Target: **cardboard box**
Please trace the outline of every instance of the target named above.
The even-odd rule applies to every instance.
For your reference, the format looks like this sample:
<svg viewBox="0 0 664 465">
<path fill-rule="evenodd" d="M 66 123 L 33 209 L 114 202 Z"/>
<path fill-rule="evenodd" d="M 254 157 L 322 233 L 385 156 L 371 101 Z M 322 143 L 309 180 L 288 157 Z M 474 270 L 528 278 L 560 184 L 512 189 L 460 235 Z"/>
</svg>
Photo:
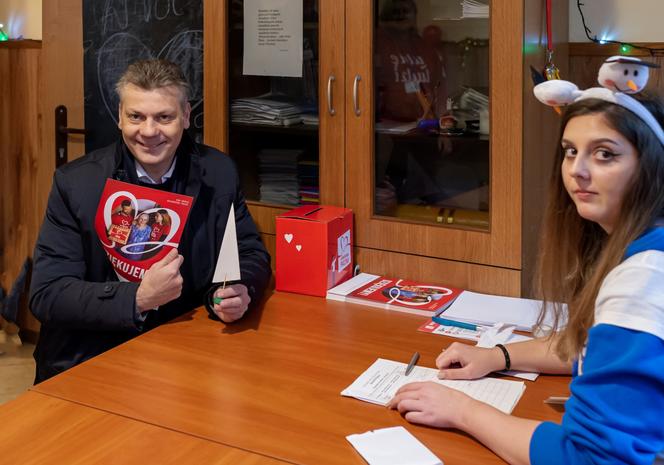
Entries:
<svg viewBox="0 0 664 465">
<path fill-rule="evenodd" d="M 276 217 L 276 290 L 325 297 L 327 290 L 352 276 L 353 268 L 353 256 L 352 251 L 353 237 L 352 210 L 344 208 L 329 206 L 307 205 L 292 210 Z"/>
</svg>

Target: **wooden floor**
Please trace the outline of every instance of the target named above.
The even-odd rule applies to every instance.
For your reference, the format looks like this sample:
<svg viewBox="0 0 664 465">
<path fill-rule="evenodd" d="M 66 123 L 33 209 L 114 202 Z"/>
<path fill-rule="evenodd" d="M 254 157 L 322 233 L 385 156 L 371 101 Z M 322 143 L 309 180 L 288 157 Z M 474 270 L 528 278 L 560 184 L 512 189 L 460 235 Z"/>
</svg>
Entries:
<svg viewBox="0 0 664 465">
<path fill-rule="evenodd" d="M 0 404 L 4 403 L 15 398 L 26 391 L 33 383 L 35 371 L 35 366 L 32 354 L 34 348 L 34 344 L 22 344 L 17 334 L 9 335 L 0 329 Z"/>
</svg>

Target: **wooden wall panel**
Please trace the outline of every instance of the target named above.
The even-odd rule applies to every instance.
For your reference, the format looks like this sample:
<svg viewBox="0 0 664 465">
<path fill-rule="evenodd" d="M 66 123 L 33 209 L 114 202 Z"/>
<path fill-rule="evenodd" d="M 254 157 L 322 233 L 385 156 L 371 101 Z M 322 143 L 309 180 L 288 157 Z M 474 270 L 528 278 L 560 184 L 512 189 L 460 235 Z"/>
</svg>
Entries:
<svg viewBox="0 0 664 465">
<path fill-rule="evenodd" d="M 524 124 L 523 143 L 522 250 L 522 297 L 532 297 L 532 280 L 537 261 L 540 227 L 546 202 L 547 192 L 557 141 L 560 119 L 556 113 L 536 100 L 533 94 L 530 66 L 543 71 L 546 59 L 545 53 L 546 47 L 545 2 L 539 2 L 525 2 L 524 46 L 523 89 L 523 118 Z M 568 45 L 568 10 L 569 6 L 567 2 L 553 2 L 552 27 L 553 31 L 554 60 L 563 78 L 568 75 L 569 66 Z"/>
<path fill-rule="evenodd" d="M 40 71 L 41 43 L 34 41 L 21 41 L 12 43 L 0 43 L 0 128 L 0 193 L 0 246 L 2 250 L 1 259 L 0 283 L 6 291 L 10 289 L 25 259 L 31 256 L 43 213 L 39 207 L 37 174 L 41 159 L 41 125 L 39 81 Z M 18 326 L 34 331 L 38 330 L 38 324 L 23 305 Z"/>
<path fill-rule="evenodd" d="M 360 269 L 365 272 L 435 284 L 447 285 L 479 292 L 516 297 L 520 296 L 521 290 L 521 272 L 517 270 L 461 262 L 359 247 L 355 247 L 355 262 L 360 265 Z"/>
</svg>

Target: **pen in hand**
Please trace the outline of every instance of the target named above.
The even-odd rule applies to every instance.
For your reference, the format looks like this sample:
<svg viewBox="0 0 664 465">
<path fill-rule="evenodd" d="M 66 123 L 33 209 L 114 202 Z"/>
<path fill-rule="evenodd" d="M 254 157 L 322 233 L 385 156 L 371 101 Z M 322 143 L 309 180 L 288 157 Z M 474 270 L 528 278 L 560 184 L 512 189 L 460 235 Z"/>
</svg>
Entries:
<svg viewBox="0 0 664 465">
<path fill-rule="evenodd" d="M 405 375 L 408 376 L 412 371 L 416 364 L 419 359 L 420 355 L 418 352 L 415 352 L 412 357 L 405 371 Z"/>
</svg>

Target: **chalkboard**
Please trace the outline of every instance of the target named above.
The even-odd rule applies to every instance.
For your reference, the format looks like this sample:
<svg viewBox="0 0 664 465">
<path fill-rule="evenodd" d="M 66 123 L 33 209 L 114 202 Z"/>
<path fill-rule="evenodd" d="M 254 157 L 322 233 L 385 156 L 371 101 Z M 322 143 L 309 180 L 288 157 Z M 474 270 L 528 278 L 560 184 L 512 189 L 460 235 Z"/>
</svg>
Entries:
<svg viewBox="0 0 664 465">
<path fill-rule="evenodd" d="M 83 6 L 84 75 L 86 144 L 86 152 L 108 145 L 118 139 L 120 133 L 117 126 L 119 99 L 115 91 L 115 84 L 128 65 L 136 60 L 151 58 L 165 58 L 181 66 L 191 86 L 190 102 L 192 107 L 191 124 L 190 130 L 195 139 L 202 140 L 203 118 L 203 10 L 202 0 L 84 0 Z"/>
</svg>

